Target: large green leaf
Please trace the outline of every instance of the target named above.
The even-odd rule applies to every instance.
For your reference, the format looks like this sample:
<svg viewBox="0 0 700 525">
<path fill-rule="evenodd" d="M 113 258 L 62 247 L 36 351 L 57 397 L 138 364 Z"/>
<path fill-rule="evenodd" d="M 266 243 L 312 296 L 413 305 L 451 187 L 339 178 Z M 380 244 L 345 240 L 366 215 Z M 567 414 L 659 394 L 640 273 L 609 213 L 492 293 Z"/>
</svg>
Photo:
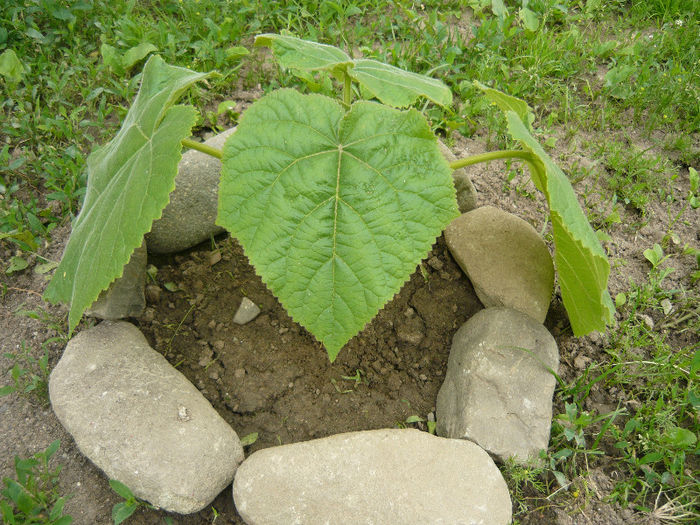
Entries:
<svg viewBox="0 0 700 525">
<path fill-rule="evenodd" d="M 412 105 L 421 95 L 443 106 L 449 106 L 452 101 L 452 94 L 448 87 L 440 81 L 427 76 L 409 72 L 374 60 L 364 59 L 353 60 L 343 51 L 335 47 L 308 41 L 286 35 L 264 34 L 256 37 L 254 45 L 271 47 L 278 61 L 283 67 L 308 71 L 327 70 L 337 77 L 346 74 L 358 82 L 368 91 L 383 103 L 395 107 L 403 108 Z"/>
<path fill-rule="evenodd" d="M 529 164 L 533 180 L 546 197 L 549 205 L 555 245 L 555 258 L 563 300 L 575 335 L 583 335 L 595 330 L 604 331 L 608 323 L 612 322 L 615 310 L 607 289 L 610 265 L 596 235 L 579 205 L 574 191 L 567 177 L 546 153 L 530 132 L 531 113 L 525 103 L 490 88 L 477 84 L 485 93 L 488 98 L 502 109 L 508 122 L 508 131 L 513 138 L 519 141 L 523 148 L 535 157 Z"/>
<path fill-rule="evenodd" d="M 196 111 L 190 106 L 172 106 L 187 88 L 208 75 L 165 64 L 160 57 L 154 56 L 148 60 L 143 70 L 140 90 L 119 132 L 112 141 L 94 151 L 87 160 L 88 182 L 84 206 L 76 220 L 62 259 L 45 293 L 45 298 L 50 301 L 70 303 L 69 330 L 73 330 L 84 312 L 110 283 L 120 276 L 133 251 L 141 244 L 153 221 L 159 217 L 169 200 L 181 155 L 181 139 L 188 137 L 195 121 Z"/>
<path fill-rule="evenodd" d="M 356 102 L 347 113 L 339 102 L 319 95 L 303 95 L 291 90 L 279 90 L 255 102 L 244 115 L 235 134 L 229 138 L 224 148 L 223 171 L 219 191 L 219 224 L 227 228 L 239 240 L 258 273 L 294 319 L 312 332 L 325 345 L 332 361 L 342 346 L 374 317 L 381 307 L 398 292 L 441 231 L 458 213 L 450 170 L 424 117 L 415 110 L 401 111 L 370 102 Z"/>
</svg>

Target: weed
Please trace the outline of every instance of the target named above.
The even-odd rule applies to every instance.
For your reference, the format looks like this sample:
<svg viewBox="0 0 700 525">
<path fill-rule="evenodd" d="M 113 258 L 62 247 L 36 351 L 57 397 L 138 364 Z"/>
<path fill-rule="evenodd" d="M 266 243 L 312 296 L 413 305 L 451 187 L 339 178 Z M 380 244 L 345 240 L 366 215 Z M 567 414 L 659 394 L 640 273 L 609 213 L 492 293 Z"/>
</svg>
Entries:
<svg viewBox="0 0 700 525">
<path fill-rule="evenodd" d="M 501 468 L 508 485 L 509 491 L 517 509 L 514 517 L 527 512 L 530 508 L 529 501 L 535 499 L 540 498 L 547 494 L 550 490 L 549 484 L 545 480 L 546 469 L 543 467 L 523 465 L 516 462 L 513 458 L 509 458 Z"/>
<path fill-rule="evenodd" d="M 131 489 L 121 482 L 115 479 L 109 479 L 109 486 L 124 500 L 114 505 L 112 511 L 112 517 L 114 525 L 118 525 L 126 520 L 140 507 L 151 509 L 155 509 L 155 507 L 146 502 L 135 497 Z"/>
<path fill-rule="evenodd" d="M 0 491 L 0 513 L 5 524 L 14 525 L 44 524 L 49 525 L 69 525 L 72 521 L 72 517 L 64 514 L 63 509 L 67 498 L 59 496 L 58 484 L 61 465 L 51 470 L 49 462 L 60 446 L 60 440 L 52 442 L 43 452 L 36 453 L 32 458 L 23 459 L 16 455 L 14 460 L 16 479 L 6 477 L 2 479 L 5 488 Z"/>
<path fill-rule="evenodd" d="M 638 150 L 623 143 L 615 141 L 607 141 L 600 144 L 594 156 L 601 157 L 607 172 L 605 182 L 613 193 L 613 202 L 618 201 L 630 206 L 645 215 L 650 199 L 655 195 L 664 200 L 669 190 L 668 178 L 669 163 L 660 157 L 648 157 L 645 150 Z"/>
<path fill-rule="evenodd" d="M 4 354 L 6 358 L 10 359 L 14 364 L 8 371 L 11 377 L 12 383 L 0 388 L 0 397 L 15 393 L 25 396 L 35 396 L 41 404 L 46 405 L 49 403 L 48 394 L 48 380 L 50 372 L 48 366 L 49 353 L 48 346 L 52 341 L 50 340 L 43 344 L 44 351 L 42 355 L 38 360 L 31 355 L 31 350 L 24 341 L 21 344 L 21 350 L 17 353 L 13 353 L 9 352 Z"/>
</svg>

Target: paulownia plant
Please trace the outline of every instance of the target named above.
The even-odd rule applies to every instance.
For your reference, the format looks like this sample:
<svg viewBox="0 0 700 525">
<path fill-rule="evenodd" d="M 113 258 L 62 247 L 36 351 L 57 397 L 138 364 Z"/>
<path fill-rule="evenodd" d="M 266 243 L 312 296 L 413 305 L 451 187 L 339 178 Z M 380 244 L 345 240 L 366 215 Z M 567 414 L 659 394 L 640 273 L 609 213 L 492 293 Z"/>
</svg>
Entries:
<svg viewBox="0 0 700 525">
<path fill-rule="evenodd" d="M 485 96 L 503 111 L 511 135 L 523 149 L 493 152 L 448 163 L 441 154 L 437 140 L 424 116 L 414 108 L 404 110 L 422 97 L 445 107 L 452 103 L 452 94 L 442 82 L 369 59 L 354 59 L 338 48 L 280 35 L 266 34 L 256 37 L 255 45 L 270 46 L 281 66 L 302 72 L 327 71 L 344 87 L 339 99 L 287 89 L 276 90 L 250 105 L 222 152 L 188 139 L 197 114 L 192 106 L 175 105 L 179 97 L 191 86 L 209 75 L 167 65 L 155 55 L 144 66 L 140 89 L 116 137 L 87 157 L 88 187 L 82 211 L 76 219 L 64 256 L 44 295 L 48 301 L 70 303 L 69 328 L 72 333 L 86 308 L 121 274 L 124 266 L 169 201 L 183 145 L 223 159 L 217 222 L 238 239 L 259 275 L 293 318 L 324 344 L 332 361 L 350 338 L 357 334 L 400 289 L 446 226 L 459 214 L 450 170 L 479 162 L 508 158 L 525 161 L 535 185 L 548 198 L 555 245 L 555 259 L 563 298 L 575 335 L 605 328 L 615 311 L 606 288 L 610 265 L 565 176 L 531 135 L 532 112 L 525 102 L 477 83 Z M 356 91 L 378 101 L 352 101 Z"/>
</svg>

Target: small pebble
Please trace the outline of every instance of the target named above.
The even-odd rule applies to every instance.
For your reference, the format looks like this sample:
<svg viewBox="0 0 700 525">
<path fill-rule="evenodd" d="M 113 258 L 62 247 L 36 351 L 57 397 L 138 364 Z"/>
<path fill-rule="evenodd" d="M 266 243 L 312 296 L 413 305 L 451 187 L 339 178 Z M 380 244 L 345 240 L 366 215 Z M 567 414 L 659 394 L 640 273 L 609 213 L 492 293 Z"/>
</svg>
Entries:
<svg viewBox="0 0 700 525">
<path fill-rule="evenodd" d="M 152 284 L 146 285 L 145 293 L 147 302 L 151 304 L 157 303 L 160 301 L 162 290 L 158 285 Z"/>
<path fill-rule="evenodd" d="M 224 349 L 225 345 L 224 341 L 218 340 L 214 342 L 213 345 L 216 350 L 220 351 Z"/>
<path fill-rule="evenodd" d="M 444 264 L 441 260 L 434 256 L 429 258 L 427 262 L 429 266 L 430 266 L 436 270 L 442 270 L 444 266 Z"/>
<path fill-rule="evenodd" d="M 246 297 L 243 297 L 240 305 L 233 318 L 233 322 L 240 325 L 246 324 L 256 318 L 260 314 L 260 309 L 253 301 Z"/>
<path fill-rule="evenodd" d="M 574 366 L 578 369 L 585 369 L 590 361 L 591 361 L 590 358 L 580 355 L 574 359 Z"/>
<path fill-rule="evenodd" d="M 149 307 L 145 309 L 143 314 L 142 317 L 143 321 L 148 322 L 152 322 L 155 318 L 155 313 L 154 309 Z"/>
<path fill-rule="evenodd" d="M 236 379 L 240 379 L 244 377 L 246 373 L 246 370 L 243 368 L 239 368 L 234 371 L 234 376 Z"/>
<path fill-rule="evenodd" d="M 644 314 L 638 314 L 638 316 L 649 330 L 653 330 L 654 328 L 654 322 L 650 315 Z"/>
</svg>

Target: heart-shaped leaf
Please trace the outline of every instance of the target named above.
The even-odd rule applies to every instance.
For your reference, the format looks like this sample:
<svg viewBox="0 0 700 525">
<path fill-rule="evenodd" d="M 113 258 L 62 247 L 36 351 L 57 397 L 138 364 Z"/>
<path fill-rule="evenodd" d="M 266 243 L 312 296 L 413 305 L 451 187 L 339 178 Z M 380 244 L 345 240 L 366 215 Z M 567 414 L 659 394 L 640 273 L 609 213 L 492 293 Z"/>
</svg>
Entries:
<svg viewBox="0 0 700 525">
<path fill-rule="evenodd" d="M 181 139 L 188 137 L 195 121 L 196 111 L 192 106 L 172 106 L 182 93 L 197 81 L 205 79 L 208 75 L 165 64 L 159 56 L 152 56 L 143 68 L 141 88 L 120 130 L 113 140 L 92 152 L 87 161 L 88 183 L 84 206 L 76 220 L 62 259 L 44 295 L 48 301 L 70 303 L 69 328 L 71 333 L 84 312 L 111 282 L 122 275 L 123 268 L 150 229 L 153 221 L 159 217 L 169 200 L 181 155 Z"/>
<path fill-rule="evenodd" d="M 279 90 L 259 100 L 246 111 L 235 134 L 229 138 L 224 148 L 223 169 L 219 192 L 219 224 L 227 228 L 239 240 L 258 273 L 294 319 L 312 332 L 325 345 L 332 361 L 342 346 L 374 317 L 381 307 L 397 293 L 447 224 L 458 214 L 455 192 L 447 164 L 424 117 L 415 110 L 401 111 L 370 102 L 358 102 L 346 113 L 341 103 L 319 95 L 303 95 L 291 90 Z"/>
<path fill-rule="evenodd" d="M 256 37 L 254 45 L 271 47 L 280 65 L 289 68 L 309 71 L 326 70 L 337 76 L 347 74 L 369 92 L 383 103 L 395 107 L 403 108 L 412 105 L 421 95 L 443 106 L 449 106 L 453 100 L 450 89 L 440 81 L 427 76 L 409 72 L 374 60 L 364 59 L 353 60 L 343 51 L 335 47 L 308 41 L 286 35 L 264 34 Z"/>
<path fill-rule="evenodd" d="M 574 191 L 567 177 L 554 163 L 528 129 L 531 121 L 531 112 L 524 102 L 476 83 L 490 100 L 500 107 L 507 118 L 509 135 L 520 142 L 523 148 L 535 157 L 529 164 L 532 178 L 536 185 L 544 194 L 549 205 L 555 245 L 555 259 L 562 296 L 575 336 L 584 335 L 595 330 L 604 331 L 608 323 L 612 322 L 615 308 L 607 289 L 610 265 L 597 237 L 580 207 Z"/>
</svg>

